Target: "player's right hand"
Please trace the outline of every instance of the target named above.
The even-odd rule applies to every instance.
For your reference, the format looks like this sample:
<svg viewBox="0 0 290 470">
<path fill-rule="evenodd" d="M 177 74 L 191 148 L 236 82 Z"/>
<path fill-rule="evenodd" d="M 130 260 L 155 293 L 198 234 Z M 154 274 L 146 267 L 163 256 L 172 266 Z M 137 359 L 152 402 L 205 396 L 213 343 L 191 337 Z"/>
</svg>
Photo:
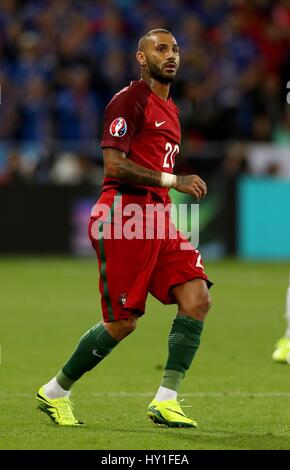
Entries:
<svg viewBox="0 0 290 470">
<path fill-rule="evenodd" d="M 199 176 L 195 175 L 184 175 L 182 176 L 177 176 L 176 185 L 175 184 L 175 189 L 180 192 L 190 194 L 194 196 L 197 201 L 201 200 L 202 199 L 206 196 L 207 192 L 207 188 L 206 184 Z"/>
</svg>

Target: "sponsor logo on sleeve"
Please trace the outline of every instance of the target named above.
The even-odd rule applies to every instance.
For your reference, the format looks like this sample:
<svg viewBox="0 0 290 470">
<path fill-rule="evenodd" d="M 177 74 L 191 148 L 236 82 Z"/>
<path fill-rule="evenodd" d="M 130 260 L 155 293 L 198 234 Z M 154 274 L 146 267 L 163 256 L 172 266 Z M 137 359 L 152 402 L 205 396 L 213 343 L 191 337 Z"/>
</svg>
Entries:
<svg viewBox="0 0 290 470">
<path fill-rule="evenodd" d="M 113 120 L 110 126 L 110 134 L 115 137 L 122 137 L 126 134 L 127 130 L 127 125 L 126 120 L 122 117 L 120 117 Z"/>
</svg>

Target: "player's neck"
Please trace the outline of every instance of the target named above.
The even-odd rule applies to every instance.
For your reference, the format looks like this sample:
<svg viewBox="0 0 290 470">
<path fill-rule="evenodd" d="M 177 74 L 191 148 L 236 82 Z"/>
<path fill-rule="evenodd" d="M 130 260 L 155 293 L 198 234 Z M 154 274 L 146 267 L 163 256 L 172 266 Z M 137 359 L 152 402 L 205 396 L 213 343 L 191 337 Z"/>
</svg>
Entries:
<svg viewBox="0 0 290 470">
<path fill-rule="evenodd" d="M 155 79 L 151 77 L 143 76 L 142 77 L 142 78 L 150 88 L 154 94 L 155 94 L 160 98 L 166 102 L 168 98 L 170 89 L 170 84 L 164 84 L 159 82 Z"/>
</svg>

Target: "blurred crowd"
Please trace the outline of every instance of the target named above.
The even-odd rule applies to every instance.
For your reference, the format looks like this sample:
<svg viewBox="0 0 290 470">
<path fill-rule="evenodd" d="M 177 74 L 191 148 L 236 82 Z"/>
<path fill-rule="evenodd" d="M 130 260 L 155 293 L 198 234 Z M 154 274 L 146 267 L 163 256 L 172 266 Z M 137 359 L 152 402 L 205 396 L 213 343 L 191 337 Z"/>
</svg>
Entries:
<svg viewBox="0 0 290 470">
<path fill-rule="evenodd" d="M 59 183 L 90 183 L 101 177 L 101 152 L 99 141 L 102 131 L 104 108 L 114 93 L 141 75 L 134 57 L 138 40 L 144 33 L 153 28 L 166 28 L 173 32 L 180 46 L 181 54 L 181 68 L 171 92 L 179 107 L 183 136 L 183 153 L 187 162 L 197 152 L 213 148 L 207 143 L 242 142 L 229 151 L 230 164 L 225 165 L 226 170 L 233 171 L 233 161 L 240 163 L 239 158 L 233 160 L 232 155 L 240 154 L 242 146 L 251 142 L 270 143 L 283 147 L 290 145 L 290 107 L 286 98 L 290 90 L 290 0 L 145 0 L 1 0 L 0 8 L 0 185 L 16 182 Z"/>
</svg>

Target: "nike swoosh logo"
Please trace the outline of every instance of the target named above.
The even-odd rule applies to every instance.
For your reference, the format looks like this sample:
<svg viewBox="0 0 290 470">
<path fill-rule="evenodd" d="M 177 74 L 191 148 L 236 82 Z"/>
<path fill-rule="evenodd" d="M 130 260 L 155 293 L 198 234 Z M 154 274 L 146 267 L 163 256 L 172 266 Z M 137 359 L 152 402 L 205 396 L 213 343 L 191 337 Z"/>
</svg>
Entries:
<svg viewBox="0 0 290 470">
<path fill-rule="evenodd" d="M 155 121 L 155 126 L 158 127 L 159 127 L 167 121 L 165 121 L 159 122 Z"/>
<path fill-rule="evenodd" d="M 180 415 L 184 417 L 185 417 L 185 415 L 181 413 L 176 411 L 169 408 L 165 408 L 168 410 L 172 412 Z"/>
<path fill-rule="evenodd" d="M 93 351 L 92 349 L 92 354 L 98 357 L 102 358 L 105 357 L 99 354 L 98 353 L 97 351 L 99 350 L 95 349 Z"/>
</svg>

